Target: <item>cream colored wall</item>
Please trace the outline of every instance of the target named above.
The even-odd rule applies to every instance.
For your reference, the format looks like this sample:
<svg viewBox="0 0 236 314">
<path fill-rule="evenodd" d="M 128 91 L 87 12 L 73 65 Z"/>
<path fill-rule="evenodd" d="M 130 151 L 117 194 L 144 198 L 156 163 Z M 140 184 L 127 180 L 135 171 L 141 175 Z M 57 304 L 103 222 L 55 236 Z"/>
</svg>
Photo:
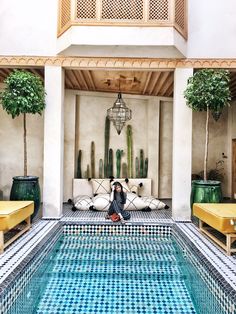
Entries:
<svg viewBox="0 0 236 314">
<path fill-rule="evenodd" d="M 20 116 L 14 119 L 3 110 L 1 105 L 0 107 L 0 182 L 0 188 L 3 192 L 3 197 L 5 200 L 9 199 L 13 176 L 23 175 L 23 116 Z M 40 186 L 42 191 L 43 161 L 43 116 L 37 115 L 27 115 L 27 133 L 28 155 L 28 175 L 34 175 L 39 177 Z"/>
<path fill-rule="evenodd" d="M 173 128 L 173 102 L 163 102 L 162 100 L 160 108 L 160 154 L 159 169 L 160 173 L 159 180 L 159 198 L 172 198 L 172 152 L 173 134 L 172 136 Z"/>
<path fill-rule="evenodd" d="M 231 156 L 229 155 L 228 134 L 228 108 L 225 108 L 220 118 L 217 122 L 210 115 L 209 130 L 209 144 L 208 169 L 212 169 L 216 167 L 216 162 L 222 159 L 222 153 L 229 158 L 223 158 L 224 162 L 224 170 L 225 176 L 222 184 L 223 196 L 230 196 L 230 181 L 228 177 L 228 168 L 231 162 Z M 203 170 L 204 153 L 205 143 L 205 126 L 206 112 L 193 112 L 193 147 L 192 151 L 193 157 L 192 167 L 193 173 L 197 173 Z"/>
</svg>

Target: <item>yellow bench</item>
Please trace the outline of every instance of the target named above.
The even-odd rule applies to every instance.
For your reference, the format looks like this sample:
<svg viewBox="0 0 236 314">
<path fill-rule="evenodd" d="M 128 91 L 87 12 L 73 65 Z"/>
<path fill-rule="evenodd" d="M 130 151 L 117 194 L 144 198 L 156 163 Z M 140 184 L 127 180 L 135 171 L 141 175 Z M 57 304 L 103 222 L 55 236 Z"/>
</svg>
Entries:
<svg viewBox="0 0 236 314">
<path fill-rule="evenodd" d="M 232 204 L 216 203 L 218 204 L 210 203 L 212 204 L 206 203 L 193 203 L 193 215 L 199 218 L 199 227 L 200 231 L 206 234 L 227 252 L 227 255 L 231 255 L 231 253 L 236 252 L 236 248 L 232 248 L 232 245 L 236 239 L 236 204 Z M 210 232 L 213 228 L 223 234 L 226 238 L 226 244 L 221 241 L 215 236 Z"/>
<path fill-rule="evenodd" d="M 6 247 L 10 244 L 21 235 L 29 229 L 31 225 L 30 218 L 34 211 L 34 202 L 32 201 L 0 201 L 0 254 L 3 253 L 5 247 Z M 25 227 L 21 230 L 13 237 L 11 239 L 4 243 L 4 233 L 12 229 L 22 222 L 26 220 L 26 224 Z"/>
</svg>

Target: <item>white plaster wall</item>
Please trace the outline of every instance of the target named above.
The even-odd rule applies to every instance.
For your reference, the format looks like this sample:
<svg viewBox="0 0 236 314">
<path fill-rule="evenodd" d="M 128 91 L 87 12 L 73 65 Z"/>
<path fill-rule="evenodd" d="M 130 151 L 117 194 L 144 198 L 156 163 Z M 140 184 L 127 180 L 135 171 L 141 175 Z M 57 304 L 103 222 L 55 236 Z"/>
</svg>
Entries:
<svg viewBox="0 0 236 314">
<path fill-rule="evenodd" d="M 159 181 L 159 198 L 172 198 L 172 156 L 173 134 L 173 102 L 166 102 L 162 101 L 160 108 L 160 149 L 159 174 L 160 172 Z"/>
<path fill-rule="evenodd" d="M 217 161 L 222 160 L 222 152 L 229 158 L 223 158 L 224 162 L 224 171 L 225 175 L 222 184 L 223 195 L 230 197 L 230 191 L 229 187 L 230 183 L 230 180 L 228 176 L 228 167 L 230 166 L 231 160 L 229 149 L 228 140 L 228 108 L 225 108 L 219 120 L 216 123 L 213 118 L 210 116 L 209 129 L 209 142 L 208 169 L 215 169 Z M 193 154 L 192 171 L 193 173 L 197 173 L 203 170 L 204 155 L 205 143 L 205 126 L 206 112 L 193 112 L 193 135 L 192 156 Z"/>
<path fill-rule="evenodd" d="M 0 188 L 3 192 L 3 197 L 6 201 L 9 199 L 13 176 L 23 175 L 23 116 L 20 116 L 14 119 L 3 110 L 0 104 L 0 180 Z M 37 115 L 33 115 L 27 114 L 27 134 L 28 156 L 28 175 L 34 175 L 39 177 L 39 181 L 42 193 L 43 161 L 43 116 Z"/>
<path fill-rule="evenodd" d="M 75 161 L 75 123 L 76 95 L 72 92 L 67 89 L 65 93 L 64 112 L 64 121 L 65 125 L 64 126 L 64 183 L 63 200 L 66 201 L 72 197 L 72 179 L 74 178 L 74 174 L 75 168 L 74 169 Z"/>
<path fill-rule="evenodd" d="M 57 28 L 57 20 L 58 0 L 20 0 L 0 0 L 0 39 L 1 43 L 0 48 L 0 55 L 56 55 Z"/>
<path fill-rule="evenodd" d="M 235 36 L 236 32 L 236 26 L 235 11 L 236 7 L 235 0 L 229 0 L 225 1 L 219 0 L 189 0 L 188 3 L 189 8 L 188 23 L 188 32 L 187 55 L 188 58 L 235 58 L 236 54 Z"/>
<path fill-rule="evenodd" d="M 236 30 L 235 7 L 235 0 L 208 0 L 188 1 L 188 35 L 187 48 L 184 40 L 178 36 L 175 30 L 167 27 L 160 28 L 148 27 L 82 27 L 76 27 L 67 32 L 57 40 L 57 24 L 58 0 L 24 0 L 20 1 L 14 0 L 1 0 L 0 11 L 0 55 L 55 55 L 61 52 L 66 54 L 66 49 L 71 45 L 76 45 L 70 47 L 69 53 L 77 55 L 91 55 L 91 50 L 93 55 L 108 56 L 123 56 L 130 57 L 134 56 L 147 57 L 180 57 L 185 54 L 188 58 L 234 58 L 236 54 L 235 36 Z"/>
</svg>

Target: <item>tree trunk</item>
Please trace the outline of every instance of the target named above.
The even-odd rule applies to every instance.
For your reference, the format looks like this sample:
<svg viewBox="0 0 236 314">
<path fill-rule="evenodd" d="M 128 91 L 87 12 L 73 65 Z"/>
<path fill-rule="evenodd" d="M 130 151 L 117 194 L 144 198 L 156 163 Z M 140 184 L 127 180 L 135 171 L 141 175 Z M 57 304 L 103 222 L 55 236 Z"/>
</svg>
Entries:
<svg viewBox="0 0 236 314">
<path fill-rule="evenodd" d="M 26 131 L 26 115 L 24 112 L 23 116 L 23 120 L 24 136 L 24 176 L 27 176 L 27 147 L 26 134 L 27 136 Z"/>
<path fill-rule="evenodd" d="M 208 154 L 208 150 L 209 134 L 209 109 L 207 106 L 207 113 L 206 122 L 206 126 L 205 143 L 205 148 L 204 165 L 204 181 L 208 180 L 207 179 L 207 166 Z"/>
</svg>

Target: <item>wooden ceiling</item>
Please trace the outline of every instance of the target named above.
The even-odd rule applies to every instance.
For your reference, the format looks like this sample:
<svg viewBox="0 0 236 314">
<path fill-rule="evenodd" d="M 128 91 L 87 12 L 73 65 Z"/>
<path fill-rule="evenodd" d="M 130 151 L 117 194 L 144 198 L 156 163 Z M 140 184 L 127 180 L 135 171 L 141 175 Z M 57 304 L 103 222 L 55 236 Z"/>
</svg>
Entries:
<svg viewBox="0 0 236 314">
<path fill-rule="evenodd" d="M 89 70 L 67 69 L 65 71 L 65 85 L 67 89 L 87 91 L 106 92 L 116 93 L 120 91 L 126 94 L 143 95 L 156 96 L 173 97 L 174 73 L 173 71 L 115 71 Z M 236 100 L 236 72 L 232 71 L 230 74 L 230 87 L 233 100 Z M 13 69 L 11 68 L 0 68 L 0 83 L 2 83 L 7 76 Z M 27 68 L 27 70 L 39 75 L 44 80 L 44 72 L 43 68 Z"/>
</svg>

